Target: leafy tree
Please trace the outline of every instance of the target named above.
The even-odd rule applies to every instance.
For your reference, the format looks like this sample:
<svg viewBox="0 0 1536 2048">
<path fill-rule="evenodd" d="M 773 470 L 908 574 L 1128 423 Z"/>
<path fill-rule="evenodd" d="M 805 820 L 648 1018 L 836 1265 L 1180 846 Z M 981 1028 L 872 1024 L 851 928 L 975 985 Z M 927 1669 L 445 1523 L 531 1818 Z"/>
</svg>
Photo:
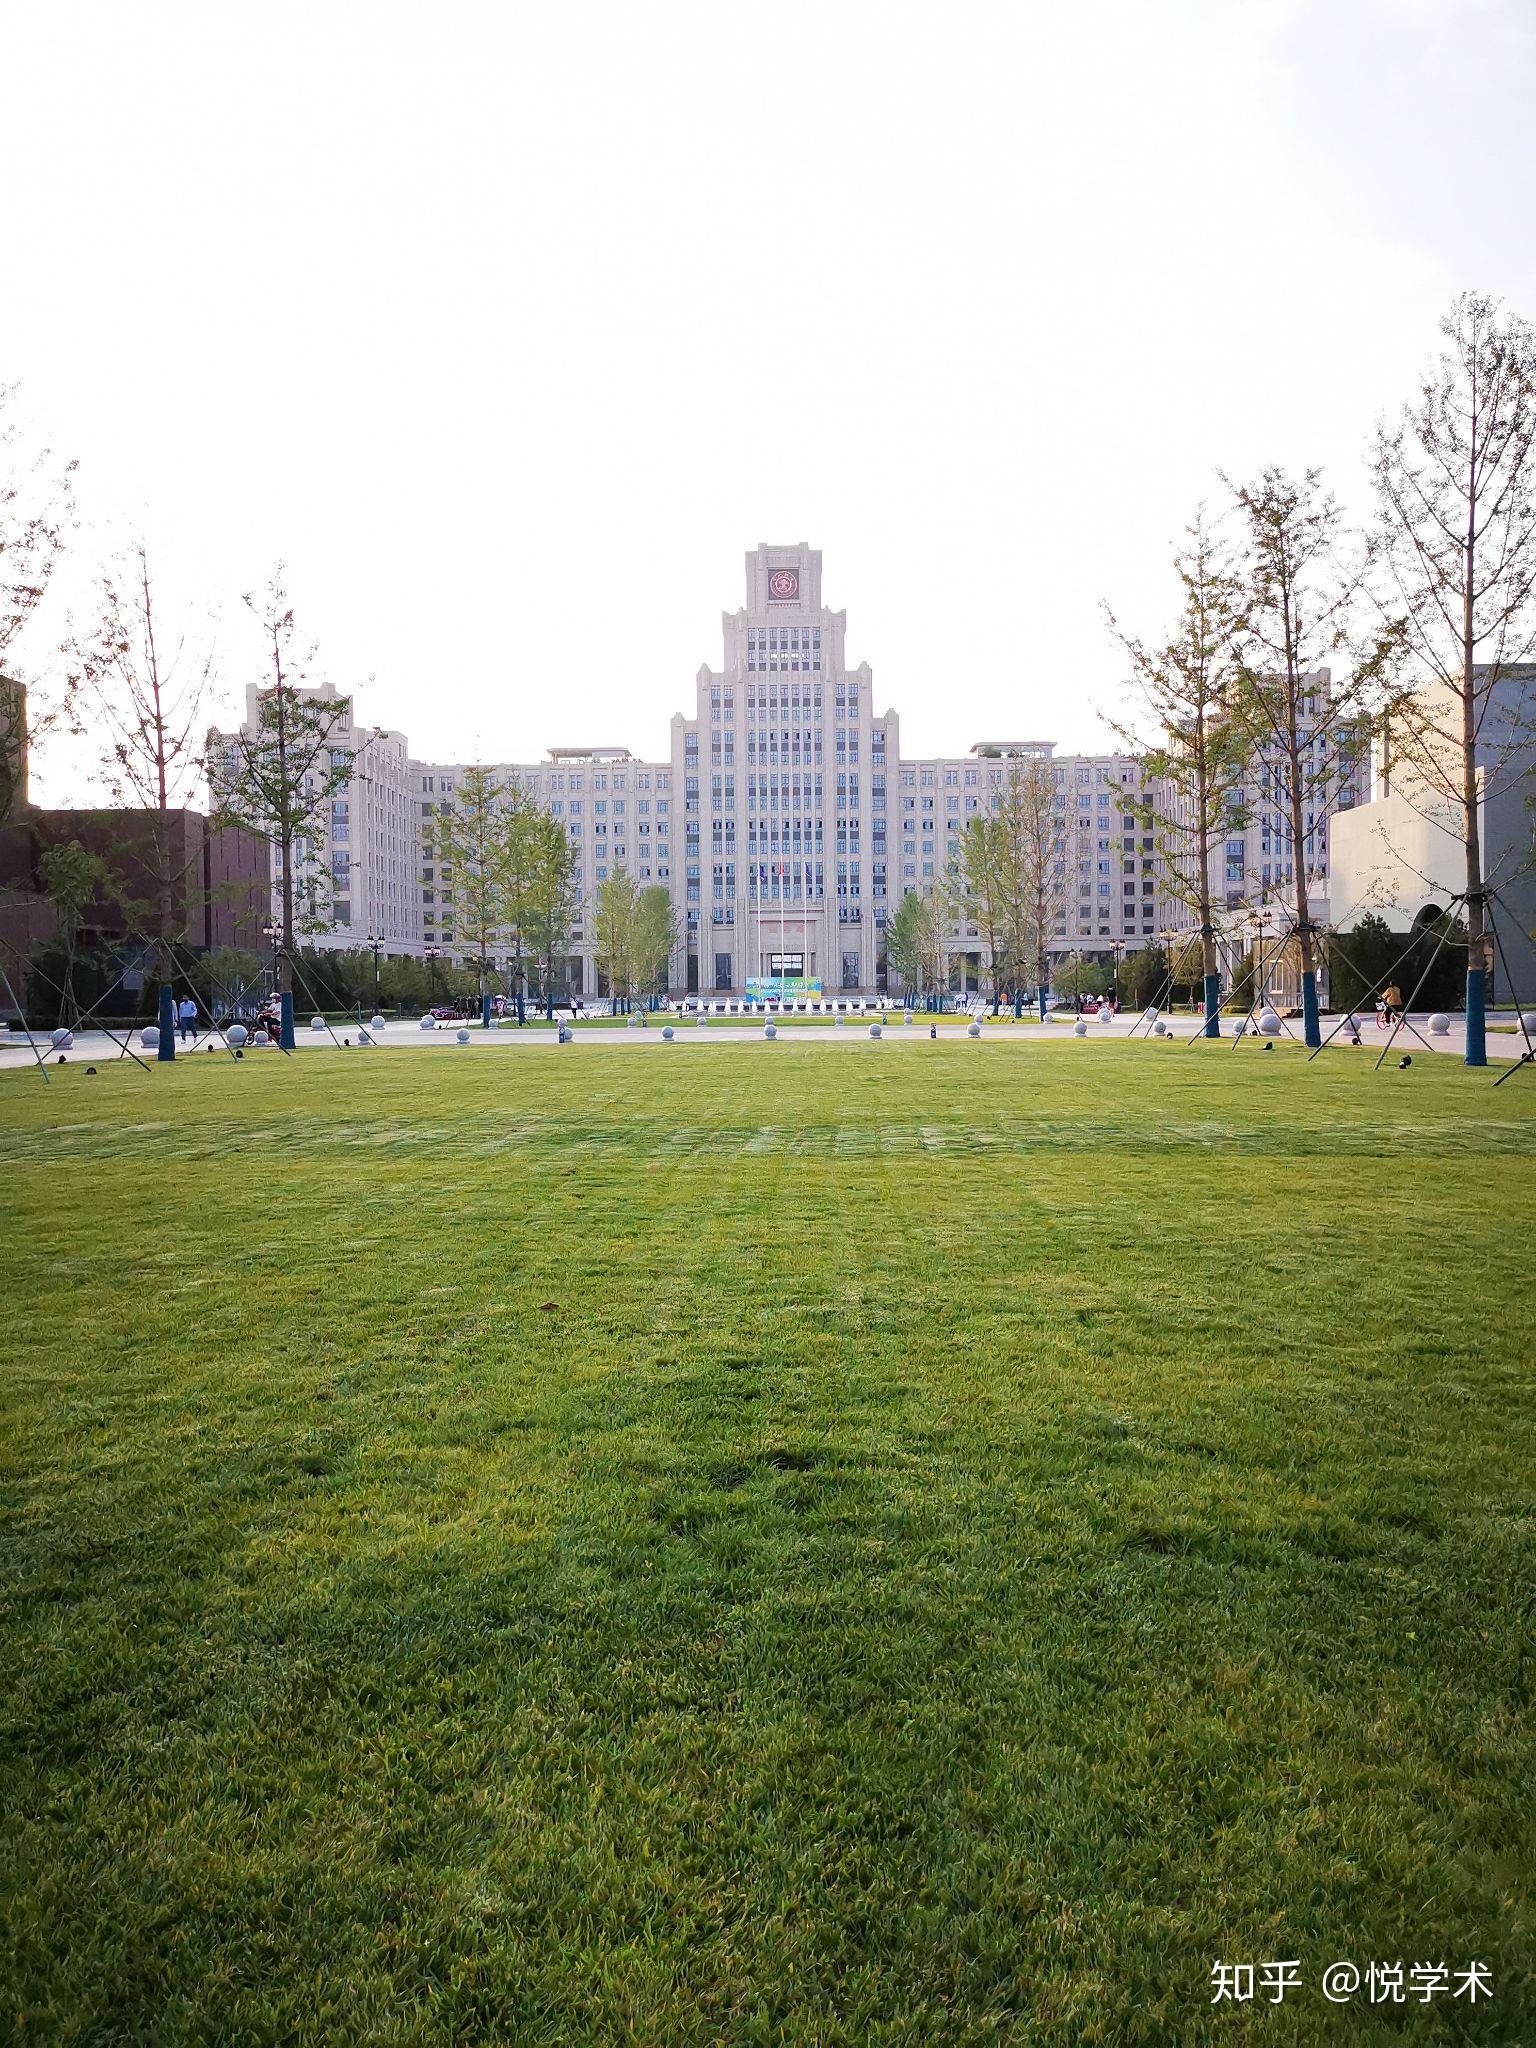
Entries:
<svg viewBox="0 0 1536 2048">
<path fill-rule="evenodd" d="M 616 1009 L 629 1007 L 636 984 L 636 947 L 640 892 L 636 882 L 623 864 L 616 866 L 597 887 L 592 921 L 592 935 L 597 968 L 606 977 Z"/>
<path fill-rule="evenodd" d="M 922 974 L 922 958 L 920 934 L 921 904 L 916 891 L 908 891 L 888 918 L 886 926 L 886 952 L 888 969 L 900 978 L 905 995 L 909 1000 L 919 988 Z"/>
<path fill-rule="evenodd" d="M 380 997 L 383 1003 L 401 1013 L 421 1013 L 433 998 L 432 981 L 426 964 L 413 956 L 387 958 L 381 962 L 379 979 Z"/>
<path fill-rule="evenodd" d="M 1145 1008 L 1160 998 L 1168 979 L 1168 956 L 1162 944 L 1152 943 L 1127 954 L 1120 967 L 1119 982 L 1127 1007 Z"/>
<path fill-rule="evenodd" d="M 38 874 L 55 916 L 57 941 L 64 959 L 60 988 L 61 1005 L 58 1022 L 70 1026 L 79 1020 L 74 995 L 74 964 L 85 908 L 105 884 L 107 869 L 101 857 L 87 850 L 77 839 L 44 848 L 38 859 Z"/>
<path fill-rule="evenodd" d="M 293 960 L 298 929 L 326 929 L 333 880 L 328 845 L 331 798 L 347 787 L 371 739 L 358 747 L 351 738 L 351 698 L 313 688 L 306 675 L 314 650 L 300 647 L 280 565 L 260 598 L 248 594 L 245 601 L 259 623 L 273 680 L 259 692 L 256 730 L 211 736 L 209 766 L 215 826 L 235 824 L 268 839 L 277 857 L 280 930 L 278 977 L 284 1045 L 293 1047 Z"/>
<path fill-rule="evenodd" d="M 641 890 L 636 901 L 632 955 L 633 974 L 637 992 L 648 996 L 666 992 L 672 956 L 677 942 L 676 920 L 669 891 L 663 886 L 655 885 Z"/>
<path fill-rule="evenodd" d="M 518 850 L 519 814 L 507 801 L 507 788 L 490 770 L 477 764 L 460 774 L 453 795 L 438 805 L 429 842 L 437 858 L 441 901 L 453 903 L 455 931 L 475 949 L 478 994 L 483 1024 L 490 1024 L 489 956 L 514 921 Z"/>
<path fill-rule="evenodd" d="M 73 716 L 68 684 L 56 696 L 44 700 L 35 688 L 28 692 L 21 666 L 24 632 L 44 598 L 74 518 L 73 493 L 74 461 L 59 463 L 47 447 L 29 448 L 15 413 L 16 386 L 0 386 L 0 830 L 11 822 L 24 797 L 28 746 Z"/>
<path fill-rule="evenodd" d="M 1206 1036 L 1220 1036 L 1220 981 L 1210 877 L 1214 856 L 1229 833 L 1245 829 L 1248 816 L 1244 784 L 1252 766 L 1253 734 L 1247 723 L 1233 715 L 1237 699 L 1236 642 L 1238 589 L 1225 554 L 1213 536 L 1201 506 L 1173 563 L 1181 592 L 1178 616 L 1165 644 L 1151 646 L 1121 629 L 1110 612 L 1110 626 L 1128 655 L 1146 718 L 1142 726 L 1114 728 L 1124 744 L 1143 757 L 1145 793 L 1129 800 L 1129 806 L 1153 836 L 1165 892 L 1194 913 L 1201 939 Z"/>
<path fill-rule="evenodd" d="M 114 803 L 134 809 L 137 828 L 128 841 L 107 853 L 112 889 L 131 927 L 147 927 L 153 934 L 158 985 L 159 1060 L 175 1059 L 176 1015 L 172 984 L 178 938 L 176 904 L 185 901 L 190 866 L 201 867 L 201 846 L 189 862 L 175 815 L 191 807 L 200 789 L 203 770 L 198 741 L 214 671 L 212 639 L 190 641 L 184 630 L 165 628 L 146 547 L 140 541 L 123 564 L 109 566 L 99 577 L 94 621 L 85 629 L 73 629 L 66 649 L 83 725 L 104 747 L 103 778 Z M 148 901 L 134 893 L 147 884 Z"/>
<path fill-rule="evenodd" d="M 1101 996 L 1107 993 L 1112 979 L 1111 969 L 1098 962 L 1086 961 L 1075 954 L 1058 965 L 1055 977 L 1055 985 L 1058 991 L 1074 1000 L 1079 997 Z"/>
<path fill-rule="evenodd" d="M 548 1017 L 553 1015 L 555 961 L 569 952 L 572 931 L 579 908 L 579 895 L 574 880 L 574 868 L 567 836 L 560 822 L 538 808 L 529 822 L 518 926 L 538 970 L 541 998 Z"/>
<path fill-rule="evenodd" d="M 1359 918 L 1350 930 L 1333 932 L 1328 945 L 1330 992 L 1334 1009 L 1349 1011 L 1373 1004 L 1376 989 L 1403 952 L 1404 938 L 1394 934 L 1380 915 L 1370 911 Z"/>
<path fill-rule="evenodd" d="M 1393 788 L 1427 810 L 1449 812 L 1463 847 L 1467 925 L 1466 1064 L 1486 1065 L 1485 1003 L 1492 960 L 1487 903 L 1491 883 L 1481 838 L 1480 809 L 1531 778 L 1536 720 L 1536 671 L 1526 666 L 1536 646 L 1536 330 L 1524 320 L 1502 315 L 1497 300 L 1468 291 L 1455 301 L 1440 330 L 1446 345 L 1425 377 L 1417 399 L 1376 431 L 1373 470 L 1379 509 L 1378 543 L 1395 606 L 1401 609 L 1411 691 L 1394 723 L 1395 748 L 1412 773 Z"/>
<path fill-rule="evenodd" d="M 1309 868 L 1314 860 L 1320 869 L 1326 816 L 1362 762 L 1397 640 L 1390 628 L 1372 637 L 1359 637 L 1356 623 L 1365 585 L 1366 553 L 1352 544 L 1336 502 L 1313 469 L 1294 479 L 1275 466 L 1235 491 L 1245 542 L 1237 602 L 1239 614 L 1236 709 L 1257 756 L 1260 786 L 1287 820 L 1292 860 L 1296 942 L 1300 959 L 1305 1039 L 1310 1047 L 1321 1045 L 1317 984 L 1317 930 L 1310 917 Z M 1341 661 L 1346 672 L 1338 679 L 1330 671 Z"/>
</svg>

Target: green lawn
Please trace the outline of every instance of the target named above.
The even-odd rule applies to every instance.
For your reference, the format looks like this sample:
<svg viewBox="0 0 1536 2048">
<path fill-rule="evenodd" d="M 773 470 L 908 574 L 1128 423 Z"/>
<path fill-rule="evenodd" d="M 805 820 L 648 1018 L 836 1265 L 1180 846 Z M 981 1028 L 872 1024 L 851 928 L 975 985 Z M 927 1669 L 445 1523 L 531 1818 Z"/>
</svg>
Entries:
<svg viewBox="0 0 1536 2048">
<path fill-rule="evenodd" d="M 1532 2041 L 1532 1917 L 1536 1090 L 1428 1057 L 1372 1075 L 1369 1054 L 1064 1042 L 794 1044 L 264 1055 L 0 1076 L 5 1196 L 0 1556 L 0 2036 L 105 2043 L 878 2044 Z M 1486 1961 L 1494 2003 L 1330 2007 L 1317 1986 L 1327 1963 Z M 1297 1958 L 1305 1983 L 1283 2006 L 1210 2007 L 1212 1962 Z"/>
</svg>

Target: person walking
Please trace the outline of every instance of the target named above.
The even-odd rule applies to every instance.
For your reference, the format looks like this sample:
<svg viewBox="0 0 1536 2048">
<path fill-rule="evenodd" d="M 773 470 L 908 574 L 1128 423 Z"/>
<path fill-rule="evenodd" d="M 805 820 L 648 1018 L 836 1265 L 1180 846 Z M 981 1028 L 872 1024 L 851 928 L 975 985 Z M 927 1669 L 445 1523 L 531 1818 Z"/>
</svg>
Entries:
<svg viewBox="0 0 1536 2048">
<path fill-rule="evenodd" d="M 197 1022 L 197 1006 L 195 1000 L 188 994 L 182 998 L 178 1007 L 178 1020 L 182 1042 L 195 1037 Z"/>
</svg>

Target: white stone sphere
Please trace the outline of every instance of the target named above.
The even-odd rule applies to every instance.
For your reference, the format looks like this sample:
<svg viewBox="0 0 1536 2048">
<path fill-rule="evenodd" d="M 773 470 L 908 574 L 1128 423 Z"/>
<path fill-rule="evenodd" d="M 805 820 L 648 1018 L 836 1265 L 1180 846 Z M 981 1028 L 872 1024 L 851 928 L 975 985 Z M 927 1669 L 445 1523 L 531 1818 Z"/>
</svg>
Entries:
<svg viewBox="0 0 1536 2048">
<path fill-rule="evenodd" d="M 376 1014 L 370 1020 L 371 1028 L 375 1031 L 381 1031 L 386 1028 L 386 1020 L 381 1014 Z"/>
<path fill-rule="evenodd" d="M 974 1039 L 980 1038 L 981 1033 L 981 1026 L 979 1020 L 973 1019 L 967 1027 L 967 1036 Z"/>
<path fill-rule="evenodd" d="M 631 1013 L 627 1020 L 628 1028 L 639 1028 L 641 1024 L 642 1020 L 638 1013 Z"/>
<path fill-rule="evenodd" d="M 1148 1021 L 1154 1022 L 1158 1019 L 1160 1012 L 1156 1005 L 1149 1005 L 1143 1014 Z"/>
<path fill-rule="evenodd" d="M 706 1027 L 709 1021 L 707 1014 L 701 1011 L 697 1019 L 697 1024 L 700 1029 Z"/>
<path fill-rule="evenodd" d="M 141 1043 L 145 1049 L 154 1050 L 158 1048 L 160 1035 L 157 1025 L 147 1025 L 141 1033 Z"/>
<path fill-rule="evenodd" d="M 1528 1037 L 1536 1040 L 1536 1011 L 1529 1011 L 1521 1014 L 1519 1020 L 1522 1031 Z"/>
<path fill-rule="evenodd" d="M 229 1026 L 225 1035 L 228 1043 L 232 1048 L 240 1048 L 245 1046 L 249 1038 L 249 1034 L 245 1026 L 237 1022 Z M 146 1033 L 146 1043 L 148 1043 L 148 1038 Z"/>
<path fill-rule="evenodd" d="M 1086 1019 L 1080 1017 L 1073 1026 L 1074 1035 L 1079 1038 L 1087 1037 L 1088 1025 Z"/>
<path fill-rule="evenodd" d="M 74 1041 L 72 1031 L 67 1028 L 60 1028 L 53 1031 L 51 1035 L 51 1045 L 54 1050 L 66 1051 L 72 1048 Z"/>
<path fill-rule="evenodd" d="M 910 1027 L 913 1023 L 913 1014 L 910 1009 L 903 1011 L 903 1021 L 904 1025 Z"/>
<path fill-rule="evenodd" d="M 869 1027 L 869 1035 L 871 1039 L 879 1040 L 882 1035 L 882 1028 L 879 1022 L 874 1022 Z"/>
<path fill-rule="evenodd" d="M 467 1028 L 461 1027 L 456 1033 L 457 1042 L 461 1044 L 468 1044 L 470 1041 L 470 1033 Z"/>
<path fill-rule="evenodd" d="M 772 1040 L 776 1038 L 777 1032 L 777 1027 L 771 1020 L 765 1024 L 763 1034 L 765 1039 Z"/>
<path fill-rule="evenodd" d="M 662 1027 L 662 1036 L 664 1040 L 669 1042 L 673 1040 L 674 1036 L 674 1028 L 670 1023 Z"/>
<path fill-rule="evenodd" d="M 1161 1038 L 1167 1036 L 1167 1024 L 1160 1018 L 1154 1023 L 1153 1030 L 1155 1035 Z"/>
<path fill-rule="evenodd" d="M 315 1014 L 311 1019 L 310 1029 L 319 1032 L 326 1030 L 326 1020 L 323 1015 Z"/>
<path fill-rule="evenodd" d="M 1097 1014 L 1099 1023 L 1108 1023 L 1113 1021 L 1113 1014 L 1107 1006 L 1101 1006 Z"/>
<path fill-rule="evenodd" d="M 1276 1036 L 1282 1031 L 1282 1021 L 1273 1009 L 1265 1009 L 1258 1018 L 1258 1031 L 1265 1036 Z"/>
<path fill-rule="evenodd" d="M 834 1015 L 834 1025 L 840 1028 L 845 1020 L 841 1014 Z"/>
<path fill-rule="evenodd" d="M 1430 1034 L 1434 1036 L 1448 1036 L 1450 1028 L 1450 1017 L 1444 1013 L 1437 1012 L 1430 1015 L 1428 1019 L 1428 1029 Z"/>
<path fill-rule="evenodd" d="M 437 1030 L 439 1021 L 429 1013 L 422 1015 L 420 1022 L 420 1028 L 425 1031 Z"/>
</svg>

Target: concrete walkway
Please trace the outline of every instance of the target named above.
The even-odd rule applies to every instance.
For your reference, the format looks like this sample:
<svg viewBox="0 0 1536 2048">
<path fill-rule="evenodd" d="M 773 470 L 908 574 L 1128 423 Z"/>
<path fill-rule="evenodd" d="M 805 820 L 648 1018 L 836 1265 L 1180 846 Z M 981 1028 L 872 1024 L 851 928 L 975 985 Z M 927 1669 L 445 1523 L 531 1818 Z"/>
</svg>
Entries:
<svg viewBox="0 0 1536 2048">
<path fill-rule="evenodd" d="M 703 1027 L 694 1019 L 653 1016 L 644 1028 L 619 1021 L 578 1025 L 573 1040 L 562 1047 L 552 1027 L 503 1025 L 487 1031 L 471 1024 L 468 1045 L 459 1043 L 452 1023 L 427 1032 L 414 1020 L 392 1023 L 375 1036 L 379 1046 L 447 1056 L 537 1050 L 574 1056 L 586 1042 L 660 1052 L 724 1043 L 767 1047 L 761 1020 L 713 1018 Z M 984 1018 L 977 1045 L 1024 1045 L 1042 1040 L 1090 1046 L 1096 1041 L 1135 1039 L 1160 1046 L 1140 1017 L 1125 1013 L 1104 1023 L 1088 1017 L 1085 1036 L 1079 1041 L 1071 1024 Z M 868 1045 L 870 1021 L 881 1023 L 883 1040 L 928 1039 L 929 1024 L 902 1025 L 900 1011 L 883 1018 L 781 1023 L 778 1044 Z M 1392 1041 L 1390 1058 L 1434 1052 L 1461 1058 L 1465 1052 L 1461 1019 L 1453 1017 L 1448 1035 L 1429 1035 L 1426 1015 L 1416 1013 Z M 345 1040 L 356 1051 L 362 1034 L 356 1022 L 337 1023 L 331 1031 L 313 1032 L 306 1019 L 298 1033 L 297 1052 L 338 1051 Z M 126 1058 L 121 1041 L 87 1029 L 65 1050 L 66 1060 L 96 1063 Z M 1513 1027 L 1513 1035 L 1489 1030 L 1489 1063 L 1519 1060 L 1526 1047 L 1513 1014 L 1501 1013 L 1489 1021 Z M 9 1034 L 0 1039 L 0 1068 L 23 1067 L 36 1063 L 26 1039 Z M 178 1058 L 229 1057 L 218 1037 L 205 1034 L 191 1047 L 178 1047 Z M 1166 1019 L 1171 1040 L 1181 1045 L 1197 1033 L 1199 1020 L 1186 1012 Z M 967 1043 L 969 1017 L 944 1017 L 935 1025 L 938 1038 Z M 1389 1038 L 1372 1020 L 1359 1033 L 1363 1050 L 1379 1054 Z M 59 1059 L 47 1033 L 33 1033 L 37 1049 L 52 1064 Z M 247 1056 L 266 1061 L 283 1057 L 276 1048 L 247 1048 Z M 1299 1021 L 1287 1020 L 1281 1037 L 1301 1044 Z M 135 1031 L 130 1044 L 139 1058 L 156 1063 Z M 1224 1020 L 1224 1042 L 1230 1052 L 1248 1049 L 1232 1045 L 1233 1024 Z M 1347 1049 L 1350 1034 L 1340 1030 L 1329 1049 Z M 672 1022 L 673 1041 L 663 1040 L 662 1025 Z M 1324 1018 L 1325 1037 L 1338 1020 Z"/>
</svg>

